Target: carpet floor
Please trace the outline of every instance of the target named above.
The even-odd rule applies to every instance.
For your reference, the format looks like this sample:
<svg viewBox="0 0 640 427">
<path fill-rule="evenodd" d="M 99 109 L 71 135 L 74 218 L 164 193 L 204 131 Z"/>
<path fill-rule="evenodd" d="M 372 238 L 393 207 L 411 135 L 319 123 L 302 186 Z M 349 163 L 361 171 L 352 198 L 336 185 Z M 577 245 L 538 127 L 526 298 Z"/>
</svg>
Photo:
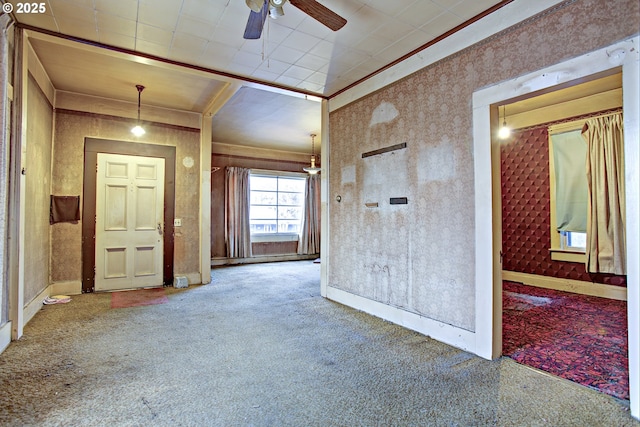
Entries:
<svg viewBox="0 0 640 427">
<path fill-rule="evenodd" d="M 166 288 L 167 303 L 111 310 L 111 294 L 76 294 L 68 304 L 45 305 L 26 326 L 23 337 L 0 354 L 0 425 L 7 426 L 337 426 L 640 426 L 630 415 L 628 402 L 528 367 L 505 357 L 489 361 L 399 326 L 320 297 L 320 264 L 304 261 L 267 264 L 251 264 L 211 270 L 213 283 L 181 289 Z"/>
<path fill-rule="evenodd" d="M 131 290 L 114 292 L 110 293 L 111 297 L 111 309 L 161 304 L 168 302 L 168 299 L 165 293 L 165 288 L 151 288 L 147 289 Z"/>
<path fill-rule="evenodd" d="M 503 285 L 503 354 L 521 363 L 550 373 L 622 399 L 629 399 L 629 382 L 626 302 L 540 288 L 505 281 Z"/>
</svg>

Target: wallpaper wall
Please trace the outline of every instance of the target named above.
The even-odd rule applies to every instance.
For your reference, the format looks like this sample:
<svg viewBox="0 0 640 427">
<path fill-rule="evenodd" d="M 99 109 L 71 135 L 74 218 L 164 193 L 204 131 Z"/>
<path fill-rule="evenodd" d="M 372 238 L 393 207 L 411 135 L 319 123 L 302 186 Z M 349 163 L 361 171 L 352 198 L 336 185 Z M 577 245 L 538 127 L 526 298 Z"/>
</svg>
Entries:
<svg viewBox="0 0 640 427">
<path fill-rule="evenodd" d="M 50 244 L 49 225 L 49 197 L 51 161 L 52 163 L 51 150 L 53 108 L 46 97 L 30 74 L 27 85 L 28 98 L 27 103 L 27 122 L 26 153 L 23 162 L 25 173 L 25 199 L 27 203 L 24 222 L 24 265 L 29 267 L 24 270 L 24 299 L 25 305 L 30 302 L 49 285 Z"/>
<path fill-rule="evenodd" d="M 470 331 L 475 331 L 475 296 L 474 193 L 489 189 L 475 189 L 473 180 L 472 95 L 475 90 L 514 78 L 607 45 L 638 33 L 638 1 L 577 0 L 567 2 L 441 61 L 330 114 L 330 264 L 328 285 L 342 290 Z M 362 153 L 405 142 L 407 148 L 362 159 Z M 389 205 L 390 197 L 408 197 L 407 205 Z M 367 207 L 365 203 L 378 203 L 378 207 Z"/>
<path fill-rule="evenodd" d="M 199 130 L 159 124 L 146 124 L 146 135 L 137 140 L 144 143 L 176 146 L 175 218 L 182 218 L 182 226 L 175 229 L 174 252 L 174 274 L 199 274 L 199 249 L 200 137 Z M 115 117 L 64 110 L 57 110 L 55 116 L 55 128 L 51 194 L 64 195 L 82 195 L 84 150 L 85 137 L 89 137 L 125 141 L 133 141 L 130 131 L 132 121 Z M 60 223 L 51 226 L 52 252 L 51 278 L 52 282 L 73 281 L 81 281 L 81 224 Z"/>
<path fill-rule="evenodd" d="M 584 263 L 552 261 L 549 250 L 551 242 L 549 169 L 549 150 L 547 126 L 537 128 L 515 133 L 513 139 L 501 147 L 501 176 L 502 198 L 503 240 L 503 269 L 509 271 L 624 286 L 627 279 L 623 276 L 587 273 Z"/>
</svg>

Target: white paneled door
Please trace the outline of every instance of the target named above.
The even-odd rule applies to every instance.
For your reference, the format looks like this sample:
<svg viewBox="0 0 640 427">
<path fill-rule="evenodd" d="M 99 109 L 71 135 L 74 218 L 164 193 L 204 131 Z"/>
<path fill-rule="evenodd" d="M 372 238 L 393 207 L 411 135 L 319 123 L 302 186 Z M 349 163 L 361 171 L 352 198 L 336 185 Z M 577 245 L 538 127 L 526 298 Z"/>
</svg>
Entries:
<svg viewBox="0 0 640 427">
<path fill-rule="evenodd" d="M 163 285 L 163 262 L 164 159 L 135 156 L 99 153 L 98 158 L 96 198 L 96 266 L 95 291 L 109 291 L 159 286 Z"/>
</svg>

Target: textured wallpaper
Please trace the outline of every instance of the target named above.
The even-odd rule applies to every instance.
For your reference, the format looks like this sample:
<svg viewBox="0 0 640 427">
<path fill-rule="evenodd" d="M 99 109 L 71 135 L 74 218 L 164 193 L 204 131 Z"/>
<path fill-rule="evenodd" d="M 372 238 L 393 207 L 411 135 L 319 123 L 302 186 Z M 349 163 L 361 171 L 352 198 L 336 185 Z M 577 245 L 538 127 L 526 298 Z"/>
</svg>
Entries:
<svg viewBox="0 0 640 427">
<path fill-rule="evenodd" d="M 504 270 L 538 275 L 625 286 L 627 277 L 604 274 L 589 274 L 583 263 L 552 261 L 549 250 L 551 242 L 549 169 L 549 151 L 547 126 L 515 133 L 513 139 L 501 147 L 501 170 Z"/>
<path fill-rule="evenodd" d="M 199 131 L 162 125 L 148 125 L 146 134 L 138 140 L 150 144 L 176 146 L 175 218 L 182 218 L 182 227 L 176 228 L 174 244 L 174 274 L 181 274 L 199 273 L 199 246 L 200 140 Z M 107 116 L 67 111 L 57 111 L 55 118 L 54 163 L 52 174 L 52 194 L 65 195 L 82 195 L 84 151 L 85 137 L 131 141 L 131 121 Z M 51 280 L 55 282 L 81 280 L 82 253 L 81 248 L 81 224 L 59 223 L 51 226 L 52 250 Z"/>
<path fill-rule="evenodd" d="M 582 0 L 569 2 L 437 63 L 330 114 L 330 257 L 329 286 L 409 311 L 468 330 L 475 330 L 475 239 L 472 121 L 472 95 L 475 90 L 514 78 L 607 45 L 638 33 L 638 1 L 632 0 L 611 2 Z M 407 148 L 363 159 L 362 153 L 404 142 Z M 389 205 L 390 197 L 407 197 L 408 205 Z M 366 207 L 366 203 L 378 203 L 378 207 Z"/>
</svg>

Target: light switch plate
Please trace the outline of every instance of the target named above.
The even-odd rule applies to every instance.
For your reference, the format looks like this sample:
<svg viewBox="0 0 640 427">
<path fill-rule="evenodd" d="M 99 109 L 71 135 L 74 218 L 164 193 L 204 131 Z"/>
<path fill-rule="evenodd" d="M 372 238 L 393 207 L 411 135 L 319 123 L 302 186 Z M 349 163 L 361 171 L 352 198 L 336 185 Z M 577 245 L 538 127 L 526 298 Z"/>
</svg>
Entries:
<svg viewBox="0 0 640 427">
<path fill-rule="evenodd" d="M 174 221 L 174 226 L 179 227 L 177 226 L 182 226 L 182 220 L 178 218 L 175 218 Z"/>
</svg>

